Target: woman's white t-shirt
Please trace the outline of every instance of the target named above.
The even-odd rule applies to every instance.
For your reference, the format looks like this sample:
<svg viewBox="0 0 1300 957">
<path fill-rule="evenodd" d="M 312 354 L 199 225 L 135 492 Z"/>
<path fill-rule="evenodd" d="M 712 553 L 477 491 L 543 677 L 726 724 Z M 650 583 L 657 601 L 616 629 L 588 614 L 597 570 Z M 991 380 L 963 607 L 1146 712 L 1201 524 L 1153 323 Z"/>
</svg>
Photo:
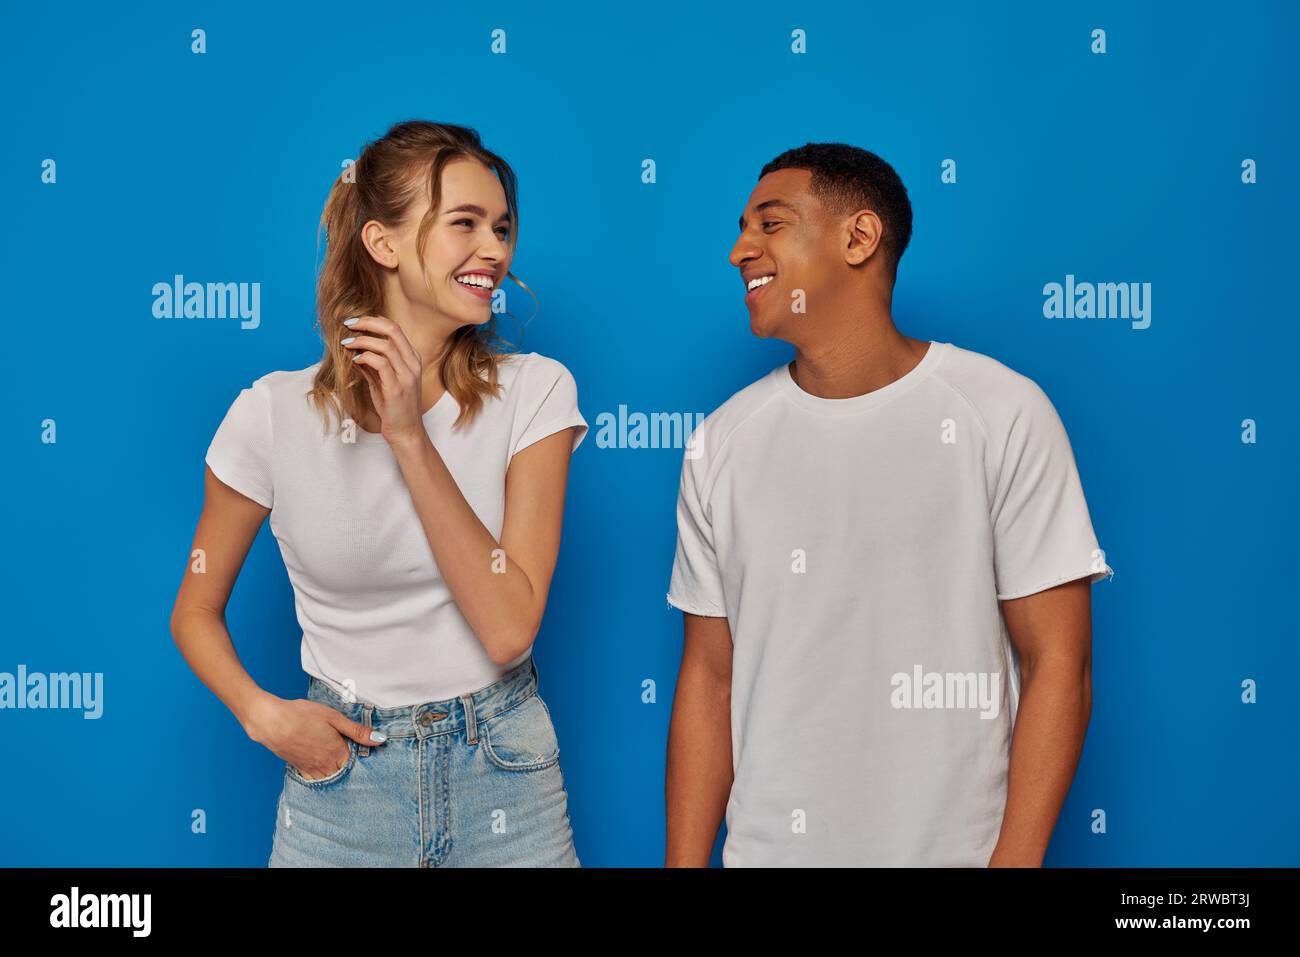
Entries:
<svg viewBox="0 0 1300 957">
<path fill-rule="evenodd" d="M 383 436 L 356 427 L 343 437 L 333 415 L 329 432 L 307 396 L 319 365 L 298 370 L 269 372 L 238 393 L 208 448 L 205 461 L 219 480 L 270 510 L 269 520 L 294 590 L 297 617 L 302 630 L 301 666 L 348 698 L 388 708 L 442 700 L 484 687 L 527 658 L 532 647 L 504 666 L 493 662 L 465 619 L 441 575 L 395 457 Z M 588 427 L 578 408 L 575 379 L 559 361 L 534 353 L 508 355 L 499 362 L 500 397 L 487 397 L 477 417 L 453 432 L 460 406 L 448 391 L 424 414 L 424 425 L 466 500 L 494 538 L 499 540 L 503 521 L 506 471 L 515 452 L 572 425 L 575 451 Z"/>
</svg>

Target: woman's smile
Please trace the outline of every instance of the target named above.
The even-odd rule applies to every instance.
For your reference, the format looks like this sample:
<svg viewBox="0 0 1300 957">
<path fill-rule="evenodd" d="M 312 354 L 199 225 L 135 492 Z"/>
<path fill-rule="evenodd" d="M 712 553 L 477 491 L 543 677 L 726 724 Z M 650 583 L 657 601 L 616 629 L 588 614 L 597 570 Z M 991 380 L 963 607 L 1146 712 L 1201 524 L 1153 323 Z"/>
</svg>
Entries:
<svg viewBox="0 0 1300 957">
<path fill-rule="evenodd" d="M 469 294 L 482 301 L 490 301 L 494 286 L 494 275 L 491 271 L 483 270 L 472 270 L 465 273 L 460 274 L 452 280 L 454 284 Z"/>
</svg>

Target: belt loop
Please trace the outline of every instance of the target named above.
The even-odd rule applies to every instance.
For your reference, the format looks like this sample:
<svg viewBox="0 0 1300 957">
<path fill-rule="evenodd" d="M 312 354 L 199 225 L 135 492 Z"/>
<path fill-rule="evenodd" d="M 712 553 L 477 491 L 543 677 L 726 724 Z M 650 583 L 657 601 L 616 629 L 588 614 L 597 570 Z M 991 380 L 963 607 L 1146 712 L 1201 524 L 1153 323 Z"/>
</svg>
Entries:
<svg viewBox="0 0 1300 957">
<path fill-rule="evenodd" d="M 463 694 L 459 697 L 466 715 L 466 726 L 467 742 L 471 744 L 476 743 L 478 738 L 477 731 L 477 725 L 472 694 Z"/>
<path fill-rule="evenodd" d="M 371 728 L 372 705 L 367 703 L 363 707 L 363 722 L 368 730 Z M 368 756 L 370 752 L 370 745 L 359 745 L 359 754 L 362 756 Z"/>
</svg>

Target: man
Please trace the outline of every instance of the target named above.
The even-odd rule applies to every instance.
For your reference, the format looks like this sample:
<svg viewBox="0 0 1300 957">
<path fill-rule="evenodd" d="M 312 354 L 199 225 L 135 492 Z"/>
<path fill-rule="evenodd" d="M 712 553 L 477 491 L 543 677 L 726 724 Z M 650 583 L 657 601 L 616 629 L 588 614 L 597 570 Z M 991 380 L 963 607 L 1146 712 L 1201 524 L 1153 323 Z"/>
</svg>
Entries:
<svg viewBox="0 0 1300 957">
<path fill-rule="evenodd" d="M 725 809 L 724 866 L 1040 866 L 1077 764 L 1090 712 L 1090 584 L 1111 572 L 1096 541 L 1067 435 L 1051 402 L 1036 383 L 983 354 L 900 334 L 890 314 L 897 265 L 911 237 L 911 205 L 896 172 L 875 154 L 841 144 L 807 144 L 765 165 L 745 209 L 730 260 L 740 271 L 753 334 L 792 342 L 797 356 L 735 394 L 698 427 L 684 458 L 677 511 L 679 535 L 667 601 L 685 613 L 685 643 L 670 730 L 667 779 L 667 866 L 706 866 Z"/>
</svg>

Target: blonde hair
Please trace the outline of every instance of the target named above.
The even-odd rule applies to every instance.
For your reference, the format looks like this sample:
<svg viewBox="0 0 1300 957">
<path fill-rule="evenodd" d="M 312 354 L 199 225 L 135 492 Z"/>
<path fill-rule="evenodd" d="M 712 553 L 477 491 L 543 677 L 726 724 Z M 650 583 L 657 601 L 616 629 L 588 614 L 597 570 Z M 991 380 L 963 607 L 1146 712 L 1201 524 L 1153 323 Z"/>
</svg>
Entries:
<svg viewBox="0 0 1300 957">
<path fill-rule="evenodd" d="M 339 345 L 343 320 L 356 315 L 381 314 L 384 305 L 380 268 L 362 244 L 361 229 L 371 219 L 387 224 L 399 223 L 427 185 L 432 203 L 419 225 L 415 244 L 423 275 L 423 244 L 439 208 L 442 170 L 455 158 L 474 158 L 496 172 L 503 188 L 510 217 L 510 244 L 512 252 L 518 235 L 517 180 L 509 164 L 483 146 L 477 132 L 467 127 L 414 120 L 394 124 L 382 137 L 365 145 L 354 166 L 355 182 L 346 182 L 343 173 L 334 181 L 319 223 L 326 236 L 327 252 L 317 280 L 316 312 L 325 350 L 309 394 L 328 431 L 330 412 L 358 422 L 372 407 L 366 380 L 348 359 L 350 351 Z M 486 324 L 463 326 L 450 336 L 438 361 L 442 383 L 461 407 L 454 426 L 470 423 L 482 408 L 484 397 L 499 395 L 498 362 L 507 354 L 493 315 Z M 506 274 L 530 294 L 534 293 L 512 273 Z"/>
</svg>

